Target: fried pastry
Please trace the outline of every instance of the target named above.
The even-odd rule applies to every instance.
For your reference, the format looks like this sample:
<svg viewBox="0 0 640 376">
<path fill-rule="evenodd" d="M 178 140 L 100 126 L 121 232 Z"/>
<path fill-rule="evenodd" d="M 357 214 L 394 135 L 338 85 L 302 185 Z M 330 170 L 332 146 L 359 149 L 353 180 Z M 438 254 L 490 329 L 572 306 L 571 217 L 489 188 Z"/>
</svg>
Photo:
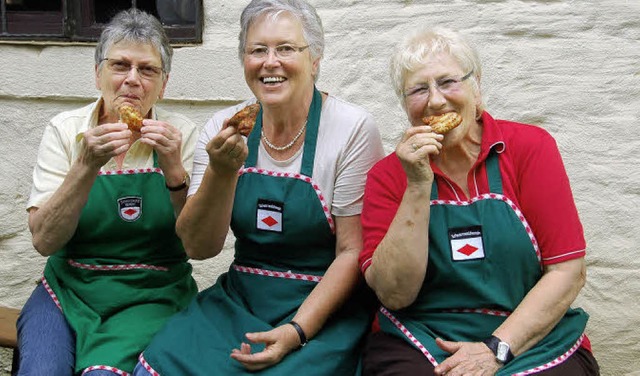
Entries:
<svg viewBox="0 0 640 376">
<path fill-rule="evenodd" d="M 449 112 L 441 115 L 424 117 L 422 120 L 425 125 L 430 125 L 434 132 L 441 134 L 445 134 L 461 124 L 462 118 L 458 113 L 454 112 Z"/>
<path fill-rule="evenodd" d="M 129 129 L 134 132 L 140 132 L 142 125 L 142 121 L 143 119 L 139 111 L 135 108 L 129 105 L 122 105 L 119 109 L 120 120 L 128 125 Z"/>
<path fill-rule="evenodd" d="M 260 103 L 256 103 L 247 106 L 239 111 L 228 121 L 227 125 L 235 127 L 240 134 L 246 137 L 251 133 L 260 109 Z"/>
</svg>

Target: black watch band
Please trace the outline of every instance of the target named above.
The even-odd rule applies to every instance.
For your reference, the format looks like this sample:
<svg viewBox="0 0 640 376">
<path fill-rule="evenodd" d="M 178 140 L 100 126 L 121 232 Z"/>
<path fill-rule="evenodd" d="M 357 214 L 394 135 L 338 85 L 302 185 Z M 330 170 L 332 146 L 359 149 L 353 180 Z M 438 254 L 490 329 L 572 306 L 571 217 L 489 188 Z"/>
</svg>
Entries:
<svg viewBox="0 0 640 376">
<path fill-rule="evenodd" d="M 304 347 L 308 342 L 307 338 L 303 330 L 300 325 L 296 322 L 292 320 L 288 323 L 288 324 L 292 325 L 295 329 L 300 339 L 300 347 Z"/>
<path fill-rule="evenodd" d="M 173 187 L 165 183 L 166 188 L 170 191 L 173 192 L 181 191 L 182 190 L 188 187 L 189 183 L 189 177 L 188 173 L 185 172 L 184 178 L 182 183 L 180 185 Z"/>
<path fill-rule="evenodd" d="M 508 363 L 515 358 L 510 349 L 510 345 L 497 337 L 492 335 L 492 336 L 482 342 L 495 354 L 496 360 L 503 364 L 503 365 Z"/>
</svg>

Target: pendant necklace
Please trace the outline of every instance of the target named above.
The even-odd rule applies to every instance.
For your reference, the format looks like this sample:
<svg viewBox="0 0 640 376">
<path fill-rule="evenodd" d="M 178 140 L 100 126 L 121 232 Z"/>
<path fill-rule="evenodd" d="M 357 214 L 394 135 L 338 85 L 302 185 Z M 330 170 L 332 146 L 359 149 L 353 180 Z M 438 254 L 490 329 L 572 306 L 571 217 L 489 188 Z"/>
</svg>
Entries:
<svg viewBox="0 0 640 376">
<path fill-rule="evenodd" d="M 305 122 L 295 137 L 287 144 L 283 146 L 277 146 L 271 143 L 267 138 L 264 132 L 264 126 L 261 130 L 261 137 L 264 143 L 270 148 L 277 151 L 283 151 L 288 149 L 292 147 L 294 144 L 300 137 L 306 128 L 307 122 L 306 120 Z"/>
</svg>

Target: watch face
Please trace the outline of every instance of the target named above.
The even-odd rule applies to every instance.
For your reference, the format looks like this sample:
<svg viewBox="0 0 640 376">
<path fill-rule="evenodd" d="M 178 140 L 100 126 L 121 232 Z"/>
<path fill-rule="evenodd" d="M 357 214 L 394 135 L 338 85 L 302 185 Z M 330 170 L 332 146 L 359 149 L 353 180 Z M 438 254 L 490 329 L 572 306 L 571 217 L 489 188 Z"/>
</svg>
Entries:
<svg viewBox="0 0 640 376">
<path fill-rule="evenodd" d="M 508 344 L 504 342 L 499 342 L 497 348 L 496 357 L 499 361 L 504 363 L 507 360 L 508 352 L 510 348 Z"/>
</svg>

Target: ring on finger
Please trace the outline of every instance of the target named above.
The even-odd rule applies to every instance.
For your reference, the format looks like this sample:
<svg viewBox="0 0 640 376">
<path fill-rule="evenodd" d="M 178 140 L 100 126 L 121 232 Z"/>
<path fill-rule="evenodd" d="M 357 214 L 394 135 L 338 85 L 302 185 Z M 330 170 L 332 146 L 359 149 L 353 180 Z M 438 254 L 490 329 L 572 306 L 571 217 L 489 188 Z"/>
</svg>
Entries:
<svg viewBox="0 0 640 376">
<path fill-rule="evenodd" d="M 411 144 L 411 145 L 414 151 L 417 151 L 418 150 L 418 146 L 414 143 Z"/>
</svg>

